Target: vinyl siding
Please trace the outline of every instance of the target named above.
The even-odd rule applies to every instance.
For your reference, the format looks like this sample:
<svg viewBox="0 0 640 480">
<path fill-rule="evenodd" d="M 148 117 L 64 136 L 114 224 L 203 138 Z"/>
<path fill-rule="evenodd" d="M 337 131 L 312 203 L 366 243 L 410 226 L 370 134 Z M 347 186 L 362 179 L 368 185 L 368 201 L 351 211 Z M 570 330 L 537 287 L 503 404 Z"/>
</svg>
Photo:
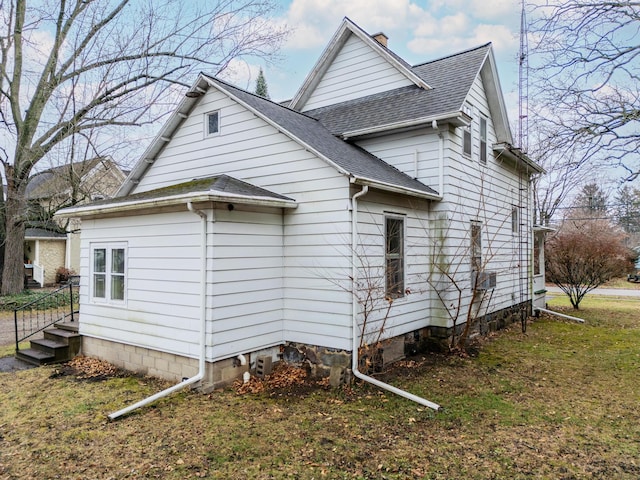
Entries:
<svg viewBox="0 0 640 480">
<path fill-rule="evenodd" d="M 351 35 L 323 76 L 301 110 L 305 111 L 390 90 L 411 84 L 410 80 L 367 45 L 354 35 Z"/>
</svg>

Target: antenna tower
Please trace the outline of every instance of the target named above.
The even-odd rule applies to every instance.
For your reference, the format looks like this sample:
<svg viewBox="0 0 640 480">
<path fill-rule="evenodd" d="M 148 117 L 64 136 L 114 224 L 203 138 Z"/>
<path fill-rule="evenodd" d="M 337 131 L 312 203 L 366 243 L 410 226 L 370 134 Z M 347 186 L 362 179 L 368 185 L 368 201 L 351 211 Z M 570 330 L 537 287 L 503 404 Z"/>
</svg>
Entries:
<svg viewBox="0 0 640 480">
<path fill-rule="evenodd" d="M 526 18 L 526 11 L 525 6 L 526 0 L 522 0 L 521 5 L 520 45 L 519 52 L 519 82 L 518 86 L 519 102 L 518 133 L 518 146 L 522 152 L 526 153 L 528 149 L 528 39 L 528 30 Z"/>
</svg>

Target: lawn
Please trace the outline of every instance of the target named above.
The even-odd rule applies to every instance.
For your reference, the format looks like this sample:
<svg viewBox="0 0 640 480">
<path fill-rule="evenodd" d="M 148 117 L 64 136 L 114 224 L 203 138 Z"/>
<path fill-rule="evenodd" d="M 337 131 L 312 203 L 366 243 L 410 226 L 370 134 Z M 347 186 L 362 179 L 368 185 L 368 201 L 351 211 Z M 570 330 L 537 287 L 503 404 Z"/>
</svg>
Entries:
<svg viewBox="0 0 640 480">
<path fill-rule="evenodd" d="M 577 314 L 587 320 L 585 325 L 546 317 L 533 321 L 523 335 L 518 324 L 484 341 L 476 357 L 427 355 L 409 359 L 385 374 L 384 380 L 445 406 L 438 414 L 394 395 L 363 384 L 332 390 L 321 385 L 274 389 L 257 394 L 237 394 L 232 388 L 206 395 L 183 391 L 110 424 L 105 415 L 168 386 L 154 379 L 120 375 L 86 380 L 70 374 L 64 366 L 51 366 L 0 376 L 0 479 L 47 478 L 135 479 L 139 478 L 372 479 L 636 479 L 640 477 L 640 421 L 637 413 L 640 395 L 637 378 L 640 367 L 640 307 L 637 300 L 621 299 L 610 300 L 587 296 Z M 564 298 L 558 297 L 549 306 L 574 313 Z"/>
</svg>

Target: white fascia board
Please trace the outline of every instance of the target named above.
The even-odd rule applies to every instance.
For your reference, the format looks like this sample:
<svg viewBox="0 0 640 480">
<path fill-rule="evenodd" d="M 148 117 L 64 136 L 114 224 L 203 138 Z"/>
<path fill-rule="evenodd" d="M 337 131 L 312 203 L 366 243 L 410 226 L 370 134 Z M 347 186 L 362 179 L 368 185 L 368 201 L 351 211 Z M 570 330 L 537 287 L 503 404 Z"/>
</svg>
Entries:
<svg viewBox="0 0 640 480">
<path fill-rule="evenodd" d="M 505 142 L 495 144 L 493 144 L 492 148 L 494 152 L 497 152 L 498 156 L 503 156 L 516 163 L 516 165 L 521 164 L 525 166 L 526 170 L 530 173 L 537 173 L 542 174 L 546 173 L 544 168 L 532 160 L 524 153 Z"/>
<path fill-rule="evenodd" d="M 184 96 L 148 147 L 144 152 L 116 194 L 116 197 L 125 196 L 129 194 L 142 177 L 158 155 L 164 148 L 175 132 L 180 125 L 187 118 L 189 113 L 198 101 L 200 97 L 192 98 Z M 201 72 L 189 91 L 200 91 L 202 85 L 207 85 Z"/>
<path fill-rule="evenodd" d="M 66 208 L 59 211 L 54 215 L 65 218 L 91 216 L 127 212 L 148 208 L 157 208 L 178 205 L 189 202 L 223 202 L 262 206 L 282 208 L 297 208 L 297 202 L 289 200 L 279 200 L 271 197 L 239 195 L 235 194 L 207 192 L 194 192 L 189 194 L 177 195 L 163 197 L 152 199 L 134 200 L 115 203 L 104 205 L 91 205 Z"/>
<path fill-rule="evenodd" d="M 352 174 L 337 164 L 320 152 L 287 130 L 267 116 L 235 96 L 222 85 L 218 84 L 212 79 L 206 79 L 210 84 L 227 95 L 229 97 L 266 122 L 278 131 L 284 134 L 304 148 L 306 150 L 312 153 L 326 162 L 337 170 L 342 174 L 350 177 Z M 297 112 L 299 115 L 305 115 L 301 113 Z"/>
<path fill-rule="evenodd" d="M 496 131 L 501 134 L 499 140 L 511 144 L 513 143 L 513 137 L 509 123 L 508 115 L 499 77 L 493 52 L 493 48 L 489 48 L 481 68 L 479 74 L 484 85 L 488 103 L 491 109 L 492 118 Z M 499 123 L 496 129 L 496 119 Z"/>
<path fill-rule="evenodd" d="M 424 117 L 401 122 L 397 122 L 363 129 L 345 132 L 341 134 L 341 138 L 345 140 L 383 132 L 392 130 L 408 128 L 420 126 L 431 126 L 435 122 L 440 122 L 451 123 L 457 126 L 462 126 L 469 125 L 471 121 L 471 117 L 461 111 L 456 111 L 448 113 L 429 117 Z"/>
</svg>

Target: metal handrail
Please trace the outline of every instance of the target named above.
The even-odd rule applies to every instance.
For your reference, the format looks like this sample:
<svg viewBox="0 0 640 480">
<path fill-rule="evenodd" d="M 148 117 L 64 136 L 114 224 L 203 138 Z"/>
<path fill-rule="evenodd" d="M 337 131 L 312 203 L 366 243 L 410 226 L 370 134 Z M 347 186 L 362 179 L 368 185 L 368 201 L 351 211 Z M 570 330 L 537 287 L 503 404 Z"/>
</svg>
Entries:
<svg viewBox="0 0 640 480">
<path fill-rule="evenodd" d="M 48 327 L 69 317 L 71 322 L 75 322 L 74 295 L 74 287 L 78 289 L 78 285 L 70 283 L 44 295 L 40 296 L 36 299 L 21 306 L 14 308 L 15 346 L 16 353 L 19 351 L 19 343 L 25 340 Z M 66 299 L 66 290 L 68 290 L 68 306 Z M 61 297 L 65 300 L 60 302 Z M 19 316 L 21 321 L 19 326 Z M 52 301 L 53 297 L 57 300 Z"/>
</svg>

